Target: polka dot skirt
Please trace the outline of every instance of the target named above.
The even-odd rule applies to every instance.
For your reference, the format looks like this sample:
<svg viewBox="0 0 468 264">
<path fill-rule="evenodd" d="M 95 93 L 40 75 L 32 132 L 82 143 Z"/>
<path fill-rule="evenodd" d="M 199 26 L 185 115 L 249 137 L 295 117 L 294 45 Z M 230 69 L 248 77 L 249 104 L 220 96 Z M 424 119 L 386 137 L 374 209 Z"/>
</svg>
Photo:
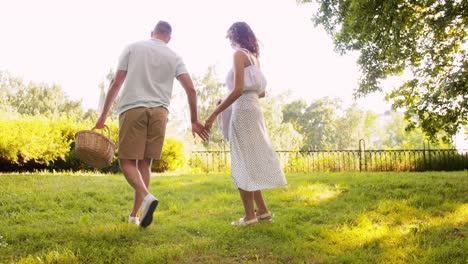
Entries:
<svg viewBox="0 0 468 264">
<path fill-rule="evenodd" d="M 287 182 L 276 153 L 273 148 L 269 137 L 267 133 L 258 96 L 255 92 L 248 92 L 239 97 L 233 105 L 229 135 L 232 162 L 231 175 L 237 188 L 248 191 L 252 191 L 275 188 L 286 184 Z"/>
</svg>

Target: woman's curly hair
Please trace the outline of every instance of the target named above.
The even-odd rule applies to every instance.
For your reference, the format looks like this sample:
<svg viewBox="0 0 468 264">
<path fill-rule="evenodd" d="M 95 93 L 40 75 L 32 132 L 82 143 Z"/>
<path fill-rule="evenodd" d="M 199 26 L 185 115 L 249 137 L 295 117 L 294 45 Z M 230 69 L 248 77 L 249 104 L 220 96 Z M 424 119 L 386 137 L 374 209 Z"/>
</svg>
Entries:
<svg viewBox="0 0 468 264">
<path fill-rule="evenodd" d="M 240 47 L 248 50 L 257 57 L 259 57 L 259 48 L 258 41 L 254 33 L 248 24 L 244 22 L 234 22 L 228 30 L 228 37 L 234 42 L 240 45 Z"/>
</svg>

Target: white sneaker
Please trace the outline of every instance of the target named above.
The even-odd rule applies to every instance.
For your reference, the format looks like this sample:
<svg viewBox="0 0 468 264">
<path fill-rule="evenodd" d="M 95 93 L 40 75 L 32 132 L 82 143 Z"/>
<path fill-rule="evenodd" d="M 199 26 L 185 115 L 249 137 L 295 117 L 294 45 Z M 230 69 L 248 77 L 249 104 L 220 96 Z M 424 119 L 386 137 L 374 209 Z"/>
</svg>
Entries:
<svg viewBox="0 0 468 264">
<path fill-rule="evenodd" d="M 142 227 L 146 227 L 152 223 L 154 210 L 155 210 L 158 204 L 158 201 L 153 195 L 149 194 L 144 198 L 141 211 L 142 212 L 141 217 L 140 226 Z"/>
<path fill-rule="evenodd" d="M 139 217 L 135 217 L 129 216 L 128 221 L 129 223 L 133 223 L 137 225 L 141 224 L 140 223 L 140 221 Z"/>
</svg>

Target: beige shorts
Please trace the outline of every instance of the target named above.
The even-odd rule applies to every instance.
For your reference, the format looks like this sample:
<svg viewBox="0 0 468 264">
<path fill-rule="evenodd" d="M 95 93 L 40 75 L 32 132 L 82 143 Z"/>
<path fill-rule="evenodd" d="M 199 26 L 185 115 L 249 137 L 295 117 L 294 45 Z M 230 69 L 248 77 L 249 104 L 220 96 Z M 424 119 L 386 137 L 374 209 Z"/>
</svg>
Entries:
<svg viewBox="0 0 468 264">
<path fill-rule="evenodd" d="M 138 107 L 126 111 L 119 116 L 119 146 L 118 153 L 119 159 L 124 159 L 139 160 L 148 158 L 155 159 L 160 159 L 165 135 L 168 112 L 167 108 L 161 107 L 150 108 Z"/>
</svg>

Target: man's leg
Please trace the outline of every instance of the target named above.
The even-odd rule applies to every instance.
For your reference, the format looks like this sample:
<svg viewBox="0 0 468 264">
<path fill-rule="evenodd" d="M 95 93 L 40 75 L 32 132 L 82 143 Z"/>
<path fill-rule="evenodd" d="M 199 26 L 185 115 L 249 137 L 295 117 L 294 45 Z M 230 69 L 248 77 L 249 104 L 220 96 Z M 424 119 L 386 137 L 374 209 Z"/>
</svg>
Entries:
<svg viewBox="0 0 468 264">
<path fill-rule="evenodd" d="M 129 184 L 134 188 L 135 192 L 135 200 L 133 209 L 130 216 L 136 217 L 139 210 L 142 202 L 145 196 L 149 194 L 147 187 L 139 170 L 137 166 L 137 160 L 120 159 L 120 166 Z M 137 208 L 137 201 L 141 202 Z"/>
<path fill-rule="evenodd" d="M 144 184 L 148 192 L 150 182 L 151 172 L 151 167 L 152 159 L 146 159 L 142 160 L 137 160 L 137 165 L 139 173 L 141 176 Z M 138 212 L 141 207 L 143 200 L 143 198 L 137 195 L 137 193 L 135 190 L 134 205 L 134 210 L 131 215 L 132 216 L 138 215 Z M 136 209 L 135 215 L 133 214 Z"/>
</svg>

